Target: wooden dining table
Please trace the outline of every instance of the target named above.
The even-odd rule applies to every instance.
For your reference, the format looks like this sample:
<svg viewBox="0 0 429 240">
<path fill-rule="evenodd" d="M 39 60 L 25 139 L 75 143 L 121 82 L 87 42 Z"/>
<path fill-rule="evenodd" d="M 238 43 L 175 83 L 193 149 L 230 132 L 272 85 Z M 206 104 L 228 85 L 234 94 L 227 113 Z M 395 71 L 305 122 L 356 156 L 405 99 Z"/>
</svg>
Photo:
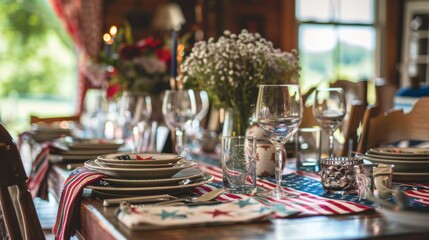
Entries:
<svg viewBox="0 0 429 240">
<path fill-rule="evenodd" d="M 243 223 L 213 226 L 167 228 L 160 230 L 130 230 L 119 222 L 115 215 L 117 207 L 113 206 L 104 207 L 101 199 L 88 197 L 82 199 L 80 207 L 80 220 L 77 230 L 77 236 L 83 239 L 100 239 L 104 240 L 113 239 L 202 239 L 206 240 L 213 239 L 309 239 L 429 239 L 429 228 L 424 228 L 398 224 L 382 217 L 376 210 L 370 210 L 358 213 L 324 216 L 292 217 L 279 219 L 272 219 L 267 221 L 254 223 Z M 60 196 L 64 182 L 70 172 L 67 168 L 67 164 L 56 163 L 51 166 L 49 172 L 49 187 L 56 197 Z"/>
</svg>

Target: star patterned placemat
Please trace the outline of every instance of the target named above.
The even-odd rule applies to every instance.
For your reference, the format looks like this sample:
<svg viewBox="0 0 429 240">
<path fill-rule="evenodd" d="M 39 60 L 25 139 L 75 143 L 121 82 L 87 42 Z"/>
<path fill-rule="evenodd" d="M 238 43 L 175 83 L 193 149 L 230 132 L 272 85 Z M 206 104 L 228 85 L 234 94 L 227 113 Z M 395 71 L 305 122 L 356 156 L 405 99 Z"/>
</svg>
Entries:
<svg viewBox="0 0 429 240">
<path fill-rule="evenodd" d="M 217 225 L 261 221 L 265 221 L 275 216 L 286 217 L 296 213 L 296 211 L 288 211 L 282 204 L 276 204 L 268 206 L 261 203 L 250 197 L 245 198 L 226 203 L 204 206 L 160 206 L 144 207 L 132 206 L 125 204 L 121 205 L 117 213 L 117 217 L 121 223 L 132 230 L 143 229 L 156 229 L 173 226 L 177 227 L 184 226 L 188 227 L 195 225 L 201 226 L 204 225 Z"/>
</svg>

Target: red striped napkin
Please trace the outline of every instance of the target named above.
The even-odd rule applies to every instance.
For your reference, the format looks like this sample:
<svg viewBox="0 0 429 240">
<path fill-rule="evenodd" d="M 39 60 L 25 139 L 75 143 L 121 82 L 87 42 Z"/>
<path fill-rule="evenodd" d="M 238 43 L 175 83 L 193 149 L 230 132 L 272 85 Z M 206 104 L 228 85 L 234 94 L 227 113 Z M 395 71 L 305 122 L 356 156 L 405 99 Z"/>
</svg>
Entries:
<svg viewBox="0 0 429 240">
<path fill-rule="evenodd" d="M 44 147 L 38 155 L 32 164 L 32 169 L 29 177 L 26 183 L 29 190 L 33 198 L 38 197 L 44 200 L 48 200 L 48 187 L 47 174 L 49 167 L 49 159 L 50 147 Z"/>
<path fill-rule="evenodd" d="M 48 200 L 48 182 L 47 175 L 50 164 L 49 161 L 49 154 L 52 147 L 53 147 L 50 142 L 46 142 L 41 144 L 35 144 L 30 140 L 32 136 L 32 131 L 27 131 L 19 134 L 18 143 L 17 142 L 18 149 L 21 149 L 23 142 L 27 140 L 30 146 L 31 156 L 33 153 L 33 151 L 40 151 L 34 160 L 32 158 L 32 167 L 26 184 L 32 196 L 32 198 L 39 197 L 44 200 Z"/>
<path fill-rule="evenodd" d="M 82 193 L 84 188 L 88 185 L 106 176 L 105 174 L 93 172 L 83 167 L 81 167 L 73 171 L 64 183 L 64 187 L 61 195 L 60 200 L 58 212 L 55 224 L 52 230 L 56 237 L 56 239 L 70 239 L 71 236 L 75 235 L 80 210 L 79 209 Z"/>
</svg>

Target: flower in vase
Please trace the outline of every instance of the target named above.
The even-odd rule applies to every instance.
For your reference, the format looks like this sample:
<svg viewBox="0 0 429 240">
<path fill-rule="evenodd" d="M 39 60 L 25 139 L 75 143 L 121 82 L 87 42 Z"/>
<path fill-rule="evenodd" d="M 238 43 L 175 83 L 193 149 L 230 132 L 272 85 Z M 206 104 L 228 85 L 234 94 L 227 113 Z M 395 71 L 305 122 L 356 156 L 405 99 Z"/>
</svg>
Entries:
<svg viewBox="0 0 429 240">
<path fill-rule="evenodd" d="M 250 33 L 246 30 L 242 30 L 238 35 L 227 31 L 220 37 L 216 40 L 211 38 L 207 41 L 198 41 L 192 49 L 190 54 L 181 66 L 182 73 L 186 82 L 196 83 L 200 87 L 208 92 L 218 107 L 222 107 L 227 109 L 231 109 L 239 113 L 245 126 L 241 133 L 249 126 L 254 104 L 256 103 L 258 91 L 258 85 L 263 84 L 274 84 L 297 83 L 299 76 L 299 61 L 296 50 L 289 52 L 282 51 L 275 48 L 271 42 L 263 38 L 257 33 Z"/>
<path fill-rule="evenodd" d="M 162 39 L 154 37 L 149 37 L 142 39 L 135 43 L 130 36 L 129 30 L 125 29 L 120 29 L 118 34 L 112 44 L 107 46 L 108 48 L 101 54 L 103 62 L 111 69 L 108 73 L 108 77 L 107 81 L 110 91 L 110 95 L 116 95 L 123 91 L 137 91 L 146 92 L 152 94 L 158 94 L 169 87 L 169 67 L 171 59 L 171 55 L 170 46 Z"/>
</svg>

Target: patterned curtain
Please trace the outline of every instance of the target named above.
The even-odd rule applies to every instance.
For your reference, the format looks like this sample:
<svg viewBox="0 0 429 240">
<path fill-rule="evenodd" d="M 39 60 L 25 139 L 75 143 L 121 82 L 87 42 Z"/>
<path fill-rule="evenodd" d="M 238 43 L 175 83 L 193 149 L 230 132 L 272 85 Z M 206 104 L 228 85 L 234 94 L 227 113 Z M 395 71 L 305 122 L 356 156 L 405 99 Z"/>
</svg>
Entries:
<svg viewBox="0 0 429 240">
<path fill-rule="evenodd" d="M 77 114 L 82 111 L 84 97 L 87 89 L 90 85 L 85 72 L 87 61 L 88 59 L 97 57 L 100 49 L 102 36 L 102 14 L 103 0 L 50 0 L 50 4 L 58 17 L 74 41 L 78 55 L 79 63 L 79 80 L 78 84 L 79 88 L 78 94 L 78 103 Z"/>
</svg>

